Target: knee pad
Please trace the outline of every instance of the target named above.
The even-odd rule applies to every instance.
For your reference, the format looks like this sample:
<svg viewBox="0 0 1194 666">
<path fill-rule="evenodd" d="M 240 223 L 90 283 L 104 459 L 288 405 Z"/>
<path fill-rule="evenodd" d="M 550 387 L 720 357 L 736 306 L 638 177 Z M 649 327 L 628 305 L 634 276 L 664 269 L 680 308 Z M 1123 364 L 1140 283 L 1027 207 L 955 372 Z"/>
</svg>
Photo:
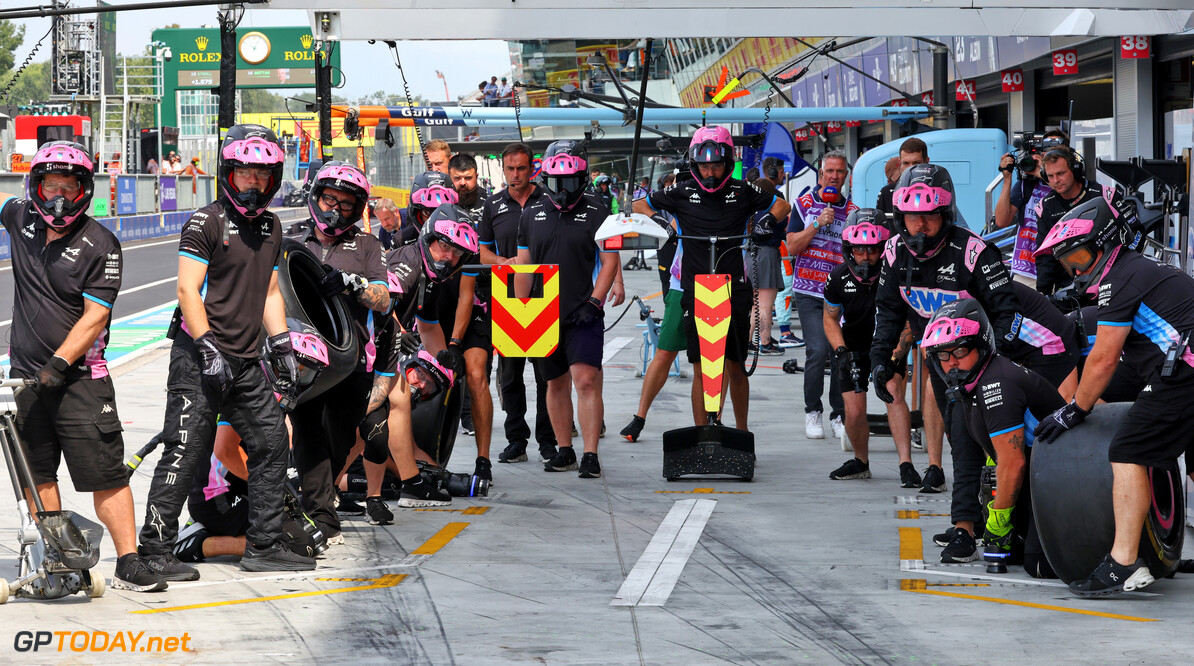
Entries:
<svg viewBox="0 0 1194 666">
<path fill-rule="evenodd" d="M 388 438 L 388 424 L 389 404 L 387 400 L 382 406 L 369 413 L 361 423 L 358 430 L 365 444 L 363 457 L 369 462 L 381 464 L 386 462 L 389 457 Z"/>
</svg>

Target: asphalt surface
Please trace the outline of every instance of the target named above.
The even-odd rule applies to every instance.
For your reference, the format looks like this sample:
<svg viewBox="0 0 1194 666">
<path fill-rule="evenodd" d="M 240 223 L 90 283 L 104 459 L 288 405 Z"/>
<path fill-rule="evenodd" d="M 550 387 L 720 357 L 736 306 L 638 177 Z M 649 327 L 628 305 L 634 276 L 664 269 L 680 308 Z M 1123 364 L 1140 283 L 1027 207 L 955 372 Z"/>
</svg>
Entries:
<svg viewBox="0 0 1194 666">
<path fill-rule="evenodd" d="M 652 408 L 641 441 L 631 444 L 616 436 L 638 403 L 641 331 L 635 309 L 605 335 L 604 414 L 610 432 L 601 442 L 602 479 L 578 479 L 574 473 L 549 474 L 536 462 L 494 465 L 495 485 L 487 498 L 455 499 L 448 510 L 395 509 L 395 525 L 371 526 L 361 517 L 344 518 L 345 544 L 328 550 L 314 573 L 247 574 L 226 558 L 199 565 L 203 579 L 149 595 L 109 589 L 101 599 L 15 600 L 0 608 L 0 656 L 10 663 L 163 663 L 640 664 L 894 664 L 1185 663 L 1194 658 L 1194 640 L 1186 629 L 1194 619 L 1194 577 L 1159 581 L 1142 592 L 1108 600 L 1079 600 L 1054 581 L 1033 581 L 1017 566 L 1006 575 L 987 575 L 984 564 L 941 565 L 931 536 L 948 526 L 949 497 L 899 488 L 898 461 L 889 439 L 873 440 L 870 480 L 830 481 L 827 474 L 849 457 L 835 440 L 806 438 L 800 401 L 802 378 L 779 370 L 784 358 L 804 358 L 802 349 L 762 359 L 751 381 L 751 425 L 758 457 L 754 480 L 687 479 L 669 483 L 661 477 L 661 432 L 689 425 L 689 380 L 670 379 Z M 113 372 L 128 454 L 162 428 L 166 351 L 159 345 L 123 361 Z M 12 579 L 17 548 L 15 512 L 0 505 L 0 574 Z M 170 273 L 175 259 L 156 247 L 126 252 L 148 283 Z M 627 290 L 662 310 L 655 271 L 626 272 Z M 143 510 L 156 453 L 130 479 L 138 512 Z M 73 491 L 63 470 L 64 507 L 92 517 L 91 498 Z M 462 434 L 449 468 L 471 472 L 475 450 Z M 110 541 L 105 539 L 96 573 L 110 578 L 116 564 Z M 112 647 L 114 636 L 130 631 L 151 649 Z M 188 651 L 166 651 L 164 639 L 185 639 Z M 30 649 L 35 632 L 45 632 L 46 644 Z M 928 464 L 921 450 L 913 459 L 920 470 Z M 623 310 L 609 307 L 609 324 Z M 873 395 L 869 411 L 882 411 Z M 506 442 L 494 437 L 495 454 Z"/>
</svg>

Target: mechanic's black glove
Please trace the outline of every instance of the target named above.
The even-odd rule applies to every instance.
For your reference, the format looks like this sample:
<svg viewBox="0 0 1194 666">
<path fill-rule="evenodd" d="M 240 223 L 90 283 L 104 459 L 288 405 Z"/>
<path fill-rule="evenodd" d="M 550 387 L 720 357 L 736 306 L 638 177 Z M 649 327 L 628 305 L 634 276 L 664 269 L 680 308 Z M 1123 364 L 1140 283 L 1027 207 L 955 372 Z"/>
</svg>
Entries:
<svg viewBox="0 0 1194 666">
<path fill-rule="evenodd" d="M 601 301 L 593 297 L 589 297 L 574 314 L 574 321 L 576 325 L 582 326 L 587 325 L 604 317 L 604 312 Z"/>
<path fill-rule="evenodd" d="M 419 334 L 414 331 L 400 331 L 396 337 L 396 346 L 403 355 L 413 355 L 417 353 L 421 344 L 421 340 Z"/>
<path fill-rule="evenodd" d="M 70 365 L 66 360 L 59 356 L 54 355 L 49 362 L 44 365 L 36 374 L 36 383 L 33 387 L 38 390 L 53 391 L 57 391 L 61 389 L 65 381 L 65 372 L 69 369 Z"/>
<path fill-rule="evenodd" d="M 207 386 L 221 393 L 226 391 L 233 381 L 232 371 L 227 361 L 218 348 L 213 332 L 209 331 L 195 339 L 202 361 L 202 379 Z"/>
<path fill-rule="evenodd" d="M 668 234 L 668 241 L 674 240 L 677 235 L 676 231 L 669 220 L 661 214 L 655 214 L 650 218 L 662 227 Z"/>
<path fill-rule="evenodd" d="M 280 393 L 290 396 L 294 394 L 297 389 L 297 385 L 299 370 L 297 359 L 294 354 L 289 331 L 268 337 L 267 346 L 269 359 L 274 370 L 277 381 L 276 387 Z"/>
<path fill-rule="evenodd" d="M 885 403 L 890 404 L 894 402 L 894 396 L 888 391 L 886 386 L 887 382 L 894 377 L 894 372 L 889 362 L 878 363 L 872 370 L 871 375 L 871 380 L 877 396 Z"/>
<path fill-rule="evenodd" d="M 1057 439 L 1061 434 L 1083 422 L 1090 412 L 1079 407 L 1076 402 L 1072 401 L 1064 407 L 1058 409 L 1045 419 L 1041 420 L 1034 429 L 1033 433 L 1036 440 L 1048 444 Z"/>
<path fill-rule="evenodd" d="M 436 357 L 437 362 L 445 368 L 455 372 L 463 369 L 464 363 L 462 345 L 460 340 L 453 338 L 446 348 L 438 353 Z"/>
<path fill-rule="evenodd" d="M 361 293 L 368 287 L 368 282 L 364 277 L 351 273 L 343 272 L 338 269 L 330 268 L 320 283 L 321 293 L 328 298 L 336 294 L 348 292 L 354 295 Z"/>
</svg>

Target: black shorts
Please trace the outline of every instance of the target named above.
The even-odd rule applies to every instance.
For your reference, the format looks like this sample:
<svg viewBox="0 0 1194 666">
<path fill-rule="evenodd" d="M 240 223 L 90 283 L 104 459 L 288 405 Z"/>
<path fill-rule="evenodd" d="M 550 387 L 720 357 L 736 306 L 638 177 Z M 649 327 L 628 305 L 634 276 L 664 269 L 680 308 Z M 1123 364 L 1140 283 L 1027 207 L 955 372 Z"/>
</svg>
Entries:
<svg viewBox="0 0 1194 666">
<path fill-rule="evenodd" d="M 462 341 L 462 345 L 465 350 L 473 348 L 481 348 L 492 352 L 491 321 L 489 313 L 485 310 L 474 305 L 471 316 Z"/>
<path fill-rule="evenodd" d="M 64 456 L 75 490 L 79 492 L 94 492 L 114 489 L 128 485 L 128 470 L 123 463 L 124 447 L 121 422 L 116 409 L 113 386 L 110 377 L 95 379 L 76 379 L 68 381 L 60 391 L 39 393 L 30 388 L 19 392 L 16 400 L 19 414 L 16 420 L 19 435 L 29 456 L 29 463 L 37 485 L 58 481 L 57 471 Z"/>
<path fill-rule="evenodd" d="M 744 363 L 747 357 L 747 344 L 749 340 L 750 314 L 753 300 L 751 290 L 744 286 L 735 286 L 731 296 L 731 315 L 729 327 L 725 341 L 725 362 Z M 693 314 L 694 302 L 693 296 L 686 292 L 683 297 L 683 330 L 687 340 L 687 360 L 699 369 L 701 363 L 700 342 Z"/>
<path fill-rule="evenodd" d="M 1109 460 L 1113 463 L 1128 463 L 1161 468 L 1167 468 L 1176 464 L 1177 458 L 1187 451 L 1190 423 L 1194 418 L 1194 377 L 1188 377 L 1180 381 L 1152 381 L 1145 387 L 1125 414 L 1109 446 Z"/>
<path fill-rule="evenodd" d="M 600 370 L 602 365 L 604 338 L 604 318 L 598 318 L 586 325 L 568 324 L 561 323 L 559 344 L 556 349 L 550 356 L 532 360 L 538 367 L 545 380 L 549 381 L 562 376 L 568 372 L 572 364 L 583 363 L 593 366 Z"/>
<path fill-rule="evenodd" d="M 188 510 L 192 520 L 203 524 L 207 532 L 212 536 L 227 536 L 231 537 L 244 536 L 249 528 L 248 501 L 246 497 L 234 494 L 229 492 L 209 500 L 199 501 L 192 499 L 188 502 Z"/>
<path fill-rule="evenodd" d="M 838 373 L 839 386 L 841 393 L 853 393 L 855 386 L 849 370 L 849 364 L 845 362 L 843 357 L 842 361 L 838 361 L 833 363 L 834 372 Z M 871 365 L 868 354 L 864 351 L 858 354 L 856 362 L 859 370 L 860 384 L 864 389 L 864 392 L 869 389 Z"/>
</svg>

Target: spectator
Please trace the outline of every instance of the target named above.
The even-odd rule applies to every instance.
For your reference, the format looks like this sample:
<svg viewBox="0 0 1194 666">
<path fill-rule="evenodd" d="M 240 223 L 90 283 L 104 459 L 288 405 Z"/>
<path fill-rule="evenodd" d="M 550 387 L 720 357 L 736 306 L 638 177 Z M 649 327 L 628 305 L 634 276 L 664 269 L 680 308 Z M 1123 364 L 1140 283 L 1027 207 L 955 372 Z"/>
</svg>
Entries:
<svg viewBox="0 0 1194 666">
<path fill-rule="evenodd" d="M 208 175 L 200 167 L 200 161 L 198 157 L 193 157 L 188 165 L 183 170 L 183 175 Z"/>
<path fill-rule="evenodd" d="M 639 186 L 634 191 L 632 199 L 637 199 L 645 197 L 650 193 L 649 181 L 649 177 L 643 177 L 640 182 Z"/>
<path fill-rule="evenodd" d="M 498 102 L 499 87 L 497 84 L 497 77 L 493 76 L 488 84 L 486 84 L 483 90 L 484 94 L 485 106 L 497 106 Z"/>
<path fill-rule="evenodd" d="M 485 98 L 485 91 L 487 86 L 487 82 L 483 80 L 478 85 L 478 98 L 482 103 L 483 106 L 489 106 Z"/>
<path fill-rule="evenodd" d="M 502 76 L 498 90 L 498 98 L 500 106 L 508 107 L 513 106 L 513 91 L 511 86 L 507 84 L 507 78 Z"/>
<path fill-rule="evenodd" d="M 158 174 L 160 170 L 157 160 L 151 157 L 150 157 L 146 164 L 146 173 L 151 174 Z"/>
</svg>

